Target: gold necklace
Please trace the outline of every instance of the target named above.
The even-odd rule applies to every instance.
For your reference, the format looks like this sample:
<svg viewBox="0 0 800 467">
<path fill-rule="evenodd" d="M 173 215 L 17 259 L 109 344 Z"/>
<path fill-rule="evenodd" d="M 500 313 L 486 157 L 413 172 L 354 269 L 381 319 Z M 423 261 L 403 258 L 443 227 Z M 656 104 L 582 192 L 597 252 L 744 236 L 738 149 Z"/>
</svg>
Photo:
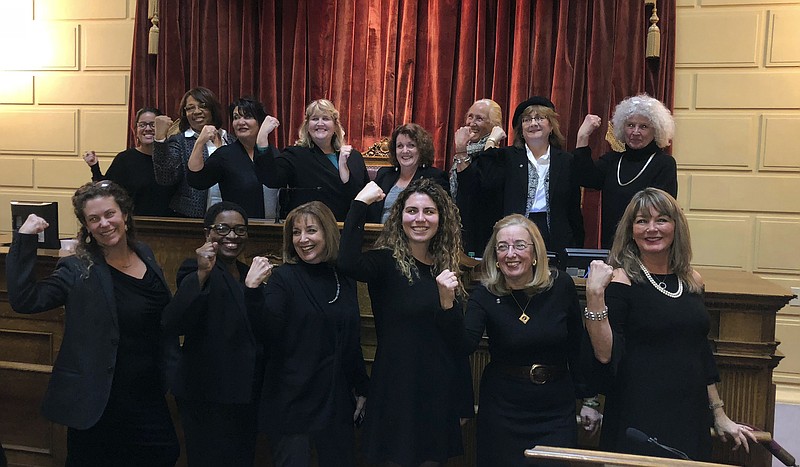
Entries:
<svg viewBox="0 0 800 467">
<path fill-rule="evenodd" d="M 530 318 L 526 313 L 527 308 L 532 300 L 533 296 L 530 296 L 524 307 L 521 306 L 515 296 L 514 296 L 512 291 L 510 295 L 520 310 L 522 314 L 517 319 L 526 325 Z"/>
</svg>

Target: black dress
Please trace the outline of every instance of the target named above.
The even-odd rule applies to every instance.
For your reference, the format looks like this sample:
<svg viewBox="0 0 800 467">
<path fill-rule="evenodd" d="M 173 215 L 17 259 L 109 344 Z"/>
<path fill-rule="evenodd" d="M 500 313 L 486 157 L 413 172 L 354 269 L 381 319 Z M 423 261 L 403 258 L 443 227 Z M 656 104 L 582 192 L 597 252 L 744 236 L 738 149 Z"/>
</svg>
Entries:
<svg viewBox="0 0 800 467">
<path fill-rule="evenodd" d="M 259 415 L 259 427 L 268 434 L 273 442 L 273 456 L 295 458 L 308 453 L 274 451 L 282 449 L 282 438 L 298 434 L 307 435 L 316 448 L 320 465 L 355 465 L 353 416 L 355 409 L 355 396 L 367 395 L 368 379 L 360 343 L 360 319 L 355 281 L 338 272 L 328 263 L 308 264 L 301 261 L 296 264 L 285 264 L 277 268 L 263 289 L 246 289 L 245 293 L 255 335 L 263 341 L 269 352 Z"/>
<path fill-rule="evenodd" d="M 483 286 L 479 286 L 471 295 L 467 307 L 463 344 L 470 353 L 476 348 L 485 330 L 488 336 L 491 361 L 483 372 L 480 391 L 477 434 L 477 466 L 517 466 L 528 465 L 522 451 L 538 445 L 565 447 L 575 447 L 577 442 L 575 399 L 586 395 L 579 366 L 580 346 L 584 332 L 581 320 L 578 299 L 572 279 L 565 274 L 553 270 L 554 282 L 551 288 L 528 299 L 524 291 L 514 291 L 512 296 L 496 296 Z M 529 378 L 509 374 L 504 368 L 530 366 L 534 364 L 547 364 L 565 369 L 563 377 L 542 384 L 534 384 Z M 520 321 L 521 307 L 530 318 L 526 325 Z"/>
<path fill-rule="evenodd" d="M 684 292 L 677 300 L 666 296 L 649 283 L 634 283 L 630 286 L 613 282 L 606 289 L 606 298 L 613 335 L 612 359 L 608 365 L 597 365 L 604 370 L 606 402 L 600 447 L 611 451 L 669 457 L 665 452 L 632 443 L 625 436 L 626 428 L 633 427 L 657 439 L 660 443 L 676 448 L 686 453 L 692 460 L 706 460 L 710 457 L 711 443 L 709 430 L 713 422 L 708 406 L 707 386 L 720 380 L 708 338 L 709 318 L 701 295 Z M 672 275 L 666 278 L 667 290 L 677 291 L 677 277 Z"/>
<path fill-rule="evenodd" d="M 581 186 L 602 190 L 601 233 L 601 248 L 610 249 L 613 242 L 616 227 L 632 197 L 644 188 L 651 187 L 662 189 L 677 198 L 677 169 L 675 159 L 657 146 L 654 141 L 644 148 L 636 150 L 626 149 L 624 153 L 612 152 L 603 155 L 596 161 L 591 160 L 591 148 L 581 147 L 573 151 L 577 178 Z M 649 158 L 654 154 L 653 158 L 642 172 Z M 624 162 L 619 162 L 624 156 Z"/>
<path fill-rule="evenodd" d="M 425 461 L 442 461 L 462 453 L 461 432 L 458 418 L 463 414 L 464 392 L 472 392 L 467 359 L 449 345 L 447 338 L 461 321 L 447 321 L 443 330 L 442 321 L 436 319 L 439 314 L 455 315 L 461 308 L 457 303 L 454 310 L 441 310 L 437 285 L 430 266 L 416 262 L 419 275 L 411 284 L 399 270 L 390 250 L 382 249 L 362 252 L 363 231 L 367 206 L 359 201 L 354 201 L 350 208 L 341 240 L 339 264 L 344 272 L 368 284 L 377 337 L 377 349 L 371 373 L 371 381 L 361 444 L 368 460 L 374 463 L 393 462 L 403 466 L 418 465 Z"/>
<path fill-rule="evenodd" d="M 134 148 L 130 148 L 125 151 L 121 152 L 114 158 L 105 175 L 101 173 L 99 162 L 91 167 L 92 181 L 111 180 L 122 186 L 133 200 L 134 204 L 134 215 L 141 216 L 174 216 L 175 212 L 169 207 L 169 201 L 175 191 L 173 187 L 159 185 L 155 179 L 152 156 L 141 152 Z"/>
<path fill-rule="evenodd" d="M 148 465 L 165 467 L 174 465 L 179 455 L 179 446 L 161 384 L 161 333 L 160 324 L 162 311 L 170 299 L 170 293 L 155 273 L 148 268 L 142 280 L 118 271 L 113 266 L 110 270 L 113 282 L 120 333 L 113 380 L 107 405 L 100 420 L 92 427 L 86 430 L 68 429 L 68 455 L 65 466 L 127 466 Z"/>
</svg>

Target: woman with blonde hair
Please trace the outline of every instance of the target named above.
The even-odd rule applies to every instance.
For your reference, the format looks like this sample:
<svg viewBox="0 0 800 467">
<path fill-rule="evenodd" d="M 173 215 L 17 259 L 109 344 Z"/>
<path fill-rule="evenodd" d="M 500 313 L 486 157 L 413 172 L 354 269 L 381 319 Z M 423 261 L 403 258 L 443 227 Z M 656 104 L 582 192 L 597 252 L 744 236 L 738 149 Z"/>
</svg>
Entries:
<svg viewBox="0 0 800 467">
<path fill-rule="evenodd" d="M 432 179 L 421 178 L 410 183 L 394 204 L 374 249 L 362 253 L 363 230 L 368 206 L 382 199 L 385 193 L 372 181 L 357 195 L 350 208 L 342 237 L 339 265 L 346 274 L 368 284 L 377 335 L 377 348 L 371 375 L 370 395 L 367 404 L 362 444 L 368 462 L 384 465 L 417 466 L 435 466 L 462 452 L 459 418 L 472 411 L 471 384 L 467 359 L 447 344 L 447 338 L 457 329 L 465 293 L 459 277 L 459 258 L 462 253 L 460 238 L 460 216 L 448 193 Z"/>
<path fill-rule="evenodd" d="M 460 346 L 469 354 L 477 348 L 485 331 L 488 336 L 491 360 L 484 370 L 481 382 L 477 431 L 477 466 L 528 466 L 523 451 L 535 445 L 575 447 L 577 443 L 575 399 L 591 395 L 584 384 L 579 362 L 581 340 L 584 334 L 577 295 L 572 279 L 567 275 L 549 267 L 544 242 L 535 224 L 520 214 L 505 216 L 496 223 L 483 255 L 484 273 L 479 287 L 470 294 Z M 593 408 L 583 407 L 581 415 L 596 427 L 600 416 Z"/>
<path fill-rule="evenodd" d="M 655 188 L 646 188 L 633 196 L 618 224 L 609 262 L 592 261 L 586 285 L 587 304 L 584 314 L 584 322 L 592 343 L 598 389 L 607 396 L 600 446 L 606 450 L 665 457 L 671 454 L 646 443 L 638 443 L 628 434 L 631 428 L 658 439 L 660 443 L 678 449 L 694 460 L 708 460 L 711 454 L 710 426 L 724 439 L 731 438 L 737 448 L 742 445 L 748 450 L 748 440 L 755 441 L 748 428 L 733 422 L 726 415 L 716 385 L 720 378 L 709 340 L 710 318 L 703 301 L 703 279 L 690 265 L 692 253 L 687 221 L 677 202 L 669 193 Z"/>
<path fill-rule="evenodd" d="M 276 122 L 265 120 L 257 135 L 255 167 L 270 188 L 287 188 L 288 202 L 284 207 L 288 210 L 314 200 L 321 201 L 329 207 L 338 221 L 345 219 L 352 198 L 370 181 L 362 155 L 344 142 L 345 133 L 341 123 L 339 113 L 331 101 L 323 98 L 312 102 L 307 106 L 304 119 L 298 133 L 298 139 L 294 146 L 287 148 L 279 155 L 277 149 L 269 145 L 268 137 Z"/>
</svg>

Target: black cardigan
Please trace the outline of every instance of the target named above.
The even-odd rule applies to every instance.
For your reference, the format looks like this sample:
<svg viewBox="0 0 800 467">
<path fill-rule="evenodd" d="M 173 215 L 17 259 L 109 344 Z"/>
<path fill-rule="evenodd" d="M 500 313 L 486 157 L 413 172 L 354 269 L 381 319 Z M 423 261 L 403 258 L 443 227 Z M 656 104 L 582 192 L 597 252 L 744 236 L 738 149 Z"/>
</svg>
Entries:
<svg viewBox="0 0 800 467">
<path fill-rule="evenodd" d="M 421 178 L 429 178 L 435 181 L 449 193 L 449 180 L 445 172 L 437 168 L 428 166 L 422 166 L 417 168 L 411 181 Z M 380 187 L 384 193 L 388 193 L 395 184 L 399 178 L 399 170 L 395 167 L 382 167 L 378 171 L 374 180 Z M 370 204 L 368 208 L 367 222 L 376 223 L 381 223 L 381 219 L 384 207 L 384 199 Z"/>
</svg>

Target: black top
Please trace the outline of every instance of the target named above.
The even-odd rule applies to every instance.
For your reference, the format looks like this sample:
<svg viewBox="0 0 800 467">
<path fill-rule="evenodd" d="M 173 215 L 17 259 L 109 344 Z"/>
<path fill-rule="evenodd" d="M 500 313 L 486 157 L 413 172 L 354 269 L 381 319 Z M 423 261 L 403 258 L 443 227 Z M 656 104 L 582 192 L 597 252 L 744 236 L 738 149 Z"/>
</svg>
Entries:
<svg viewBox="0 0 800 467">
<path fill-rule="evenodd" d="M 175 191 L 173 187 L 159 185 L 155 179 L 152 156 L 143 153 L 134 148 L 130 148 L 117 154 L 104 176 L 101 171 L 98 163 L 91 167 L 92 181 L 111 180 L 122 186 L 133 200 L 134 204 L 133 215 L 142 216 L 175 216 L 174 212 L 169 206 L 169 201 Z"/>
<path fill-rule="evenodd" d="M 528 159 L 526 149 L 513 146 L 509 146 L 500 149 L 492 148 L 482 152 L 473 158 L 473 162 L 458 175 L 458 189 L 457 202 L 460 209 L 463 205 L 466 212 L 483 212 L 480 244 L 471 245 L 479 250 L 475 253 L 481 255 L 490 235 L 494 223 L 506 215 L 517 213 L 527 216 L 528 181 Z M 580 188 L 573 172 L 573 155 L 551 146 L 550 151 L 548 198 L 549 203 L 548 222 L 550 230 L 550 241 L 546 246 L 548 250 L 558 252 L 567 247 L 583 247 L 584 233 Z M 499 211 L 486 209 L 494 206 L 503 206 Z"/>
<path fill-rule="evenodd" d="M 602 365 L 595 361 L 599 372 L 594 380 L 600 382 L 606 396 L 601 447 L 612 451 L 668 457 L 668 454 L 631 443 L 625 436 L 626 428 L 633 427 L 657 439 L 660 443 L 679 449 L 695 460 L 707 460 L 710 456 L 711 443 L 709 428 L 713 422 L 708 406 L 707 386 L 720 380 L 708 337 L 710 320 L 701 295 L 684 292 L 677 300 L 666 296 L 648 282 L 627 285 L 611 282 L 605 293 L 613 335 L 612 359 L 608 365 Z M 672 275 L 666 277 L 667 290 L 674 292 L 677 288 L 677 277 Z"/>
<path fill-rule="evenodd" d="M 160 397 L 159 350 L 159 343 L 161 339 L 161 312 L 170 300 L 170 291 L 149 268 L 142 279 L 136 278 L 110 267 L 116 302 L 120 333 L 116 364 L 110 397 L 134 401 L 143 398 Z"/>
<path fill-rule="evenodd" d="M 677 168 L 675 159 L 657 146 L 654 140 L 646 147 L 636 150 L 626 149 L 624 153 L 608 152 L 593 162 L 590 147 L 577 148 L 574 152 L 576 176 L 581 186 L 602 190 L 601 248 L 610 249 L 612 245 L 616 227 L 632 197 L 644 188 L 653 187 L 661 189 L 677 198 Z M 654 156 L 647 168 L 637 177 L 653 153 Z M 616 177 L 619 166 L 619 180 L 626 186 L 621 186 Z"/>
<path fill-rule="evenodd" d="M 263 377 L 263 355 L 262 346 L 256 342 L 246 308 L 243 282 L 249 269 L 247 265 L 237 261 L 236 265 L 240 278 L 238 282 L 219 258 L 202 288 L 198 280 L 196 259 L 186 259 L 178 271 L 176 280 L 178 287 L 174 298 L 164 310 L 162 325 L 167 335 L 184 336 L 183 346 L 171 390 L 177 396 L 185 399 L 230 404 L 246 404 L 254 402 L 257 398 Z"/>
<path fill-rule="evenodd" d="M 269 349 L 270 357 L 265 377 L 258 423 L 263 431 L 273 434 L 293 434 L 314 432 L 334 425 L 345 425 L 352 422 L 355 405 L 353 394 L 366 396 L 368 381 L 360 343 L 360 318 L 355 281 L 338 272 L 329 263 L 308 264 L 301 261 L 297 264 L 284 264 L 276 269 L 263 289 L 247 289 L 248 308 L 256 335 Z"/>
<path fill-rule="evenodd" d="M 453 310 L 442 310 L 435 278 L 430 266 L 416 262 L 419 275 L 412 283 L 400 272 L 390 250 L 384 249 L 361 252 L 367 206 L 359 201 L 353 201 L 341 239 L 339 264 L 343 271 L 360 281 L 367 282 L 375 323 L 377 347 L 371 374 L 370 396 L 367 400 L 365 424 L 363 428 L 362 447 L 369 461 L 375 463 L 391 461 L 401 465 L 417 465 L 427 460 L 443 461 L 462 452 L 460 420 L 466 393 L 472 394 L 468 359 L 450 346 L 448 337 L 460 326 L 461 321 L 453 318 L 461 309 L 461 303 L 456 303 Z"/>
<path fill-rule="evenodd" d="M 422 178 L 429 178 L 433 180 L 441 186 L 449 193 L 449 181 L 445 172 L 435 167 L 421 166 L 415 172 L 412 181 Z M 387 194 L 397 182 L 399 178 L 399 169 L 395 167 L 382 167 L 378 171 L 374 180 L 377 185 Z M 368 207 L 367 221 L 373 223 L 381 223 L 381 218 L 383 213 L 385 200 L 381 200 L 373 203 Z"/>
<path fill-rule="evenodd" d="M 329 207 L 338 221 L 344 221 L 351 202 L 359 192 L 370 180 L 362 155 L 355 149 L 351 152 L 347 162 L 350 172 L 349 183 L 342 183 L 337 169 L 317 145 L 312 148 L 293 146 L 286 148 L 283 153 L 278 153 L 276 148 L 270 146 L 266 148 L 257 148 L 255 159 L 256 170 L 264 177 L 265 183 L 269 188 L 280 188 L 287 187 L 288 203 L 285 207 L 288 211 L 302 204 L 316 200 L 321 201 Z"/>
<path fill-rule="evenodd" d="M 532 446 L 541 444 L 564 447 L 575 447 L 577 442 L 575 398 L 589 396 L 580 362 L 580 348 L 584 334 L 577 294 L 572 279 L 564 273 L 551 270 L 555 277 L 550 289 L 529 297 L 522 291 L 514 291 L 513 295 L 497 296 L 481 285 L 471 293 L 467 308 L 462 343 L 470 353 L 477 347 L 485 330 L 488 337 L 491 360 L 484 370 L 481 384 L 478 423 L 478 466 L 528 466 L 522 452 Z M 542 384 L 533 384 L 528 377 L 516 375 L 512 376 L 503 370 L 509 367 L 529 367 L 534 364 L 544 364 L 562 368 L 564 376 Z M 519 319 L 523 309 L 530 318 L 525 325 Z"/>
<path fill-rule="evenodd" d="M 242 143 L 237 141 L 231 144 L 220 147 L 206 160 L 202 170 L 195 172 L 187 169 L 186 178 L 188 185 L 198 190 L 206 190 L 218 183 L 223 200 L 233 202 L 243 207 L 249 218 L 265 218 L 265 212 L 263 188 L 263 175 L 260 179 L 254 165 Z"/>
<path fill-rule="evenodd" d="M 42 409 L 46 418 L 60 424 L 79 429 L 86 429 L 98 422 L 108 402 L 117 362 L 121 333 L 111 269 L 101 255 L 93 258 L 94 264 L 87 270 L 87 264 L 76 256 L 61 258 L 50 275 L 38 281 L 35 273 L 37 236 L 15 233 L 13 242 L 6 259 L 9 304 L 19 313 L 39 313 L 63 306 L 65 311 L 64 337 L 49 382 Z M 161 379 L 158 389 L 164 392 L 167 378 L 176 359 L 177 338 L 164 337 L 159 344 L 160 356 L 159 367 Z M 166 282 L 150 248 L 140 242 L 133 246 L 136 253 L 167 290 Z"/>
</svg>

